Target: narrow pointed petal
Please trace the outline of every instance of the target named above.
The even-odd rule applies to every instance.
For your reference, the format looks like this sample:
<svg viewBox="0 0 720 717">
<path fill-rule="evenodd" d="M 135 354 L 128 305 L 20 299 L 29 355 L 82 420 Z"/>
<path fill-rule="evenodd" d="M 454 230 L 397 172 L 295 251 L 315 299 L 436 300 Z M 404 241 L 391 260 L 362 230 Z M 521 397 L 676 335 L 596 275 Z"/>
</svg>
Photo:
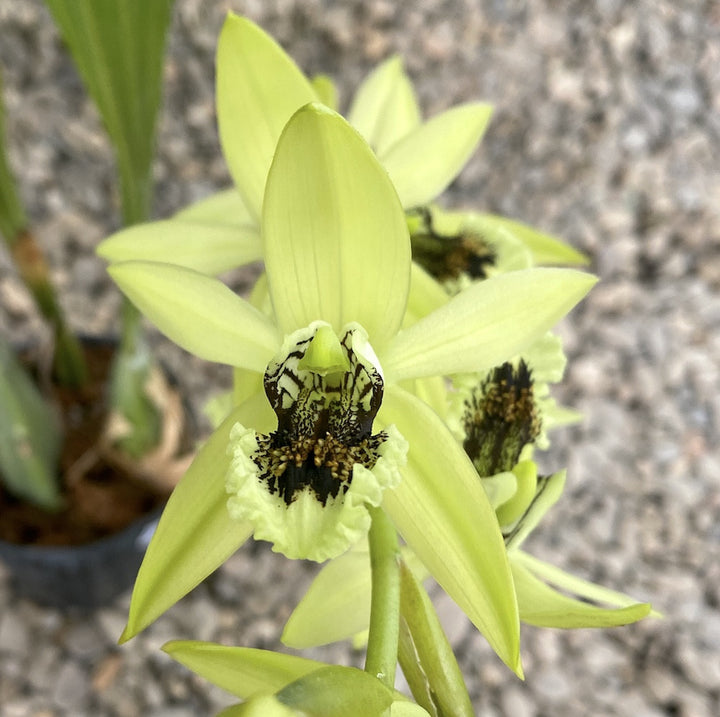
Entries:
<svg viewBox="0 0 720 717">
<path fill-rule="evenodd" d="M 514 550 L 510 552 L 513 563 L 521 565 L 542 580 L 549 583 L 566 592 L 571 593 L 583 599 L 618 607 L 626 607 L 638 604 L 636 600 L 625 594 L 596 584 L 573 575 L 553 565 L 538 559 L 520 550 Z M 653 610 L 648 615 L 652 617 L 662 617 L 661 613 Z"/>
<path fill-rule="evenodd" d="M 318 100 L 334 111 L 338 111 L 338 90 L 332 78 L 324 74 L 314 75 L 311 81 L 314 90 L 315 90 Z"/>
<path fill-rule="evenodd" d="M 171 263 L 209 275 L 217 274 L 262 258 L 262 247 L 258 229 L 251 225 L 239 226 L 182 222 L 174 219 L 130 226 L 116 233 L 101 243 L 97 249 L 98 255 L 110 262 L 130 261 L 134 260 Z"/>
<path fill-rule="evenodd" d="M 500 275 L 476 284 L 457 295 L 445 305 L 398 334 L 380 358 L 387 377 L 396 379 L 487 370 L 503 363 L 539 338 L 583 298 L 597 280 L 593 275 L 569 269 L 536 268 Z"/>
<path fill-rule="evenodd" d="M 180 221 L 239 226 L 256 225 L 255 219 L 244 204 L 241 196 L 237 189 L 232 187 L 195 202 L 174 214 L 173 218 Z"/>
<path fill-rule="evenodd" d="M 289 618 L 283 631 L 282 640 L 285 645 L 298 649 L 322 645 L 349 638 L 368 628 L 370 615 L 371 576 L 368 550 L 352 550 L 325 564 Z"/>
<path fill-rule="evenodd" d="M 310 83 L 293 61 L 275 41 L 255 24 L 229 12 L 220 35 L 217 53 L 217 110 L 220 139 L 229 170 L 247 208 L 256 220 L 260 219 L 264 187 L 276 145 L 284 126 L 294 112 L 303 105 L 316 99 L 316 95 Z"/>
<path fill-rule="evenodd" d="M 449 301 L 448 294 L 436 280 L 414 261 L 411 270 L 411 281 L 406 314 L 403 325 L 406 326 L 425 316 Z"/>
<path fill-rule="evenodd" d="M 442 421 L 420 400 L 398 387 L 390 386 L 386 391 L 379 418 L 384 424 L 395 424 L 409 442 L 408 464 L 399 487 L 384 493 L 384 505 L 402 536 L 442 587 L 463 610 L 504 662 L 520 676 L 521 671 L 519 651 L 519 619 L 510 569 L 502 536 L 493 510 L 470 461 Z"/>
<path fill-rule="evenodd" d="M 211 436 L 198 452 L 192 464 L 171 495 L 147 550 L 134 587 L 127 624 L 120 641 L 126 641 L 141 631 L 221 565 L 252 534 L 252 526 L 239 524 L 230 519 L 226 506 L 225 476 L 230 463 L 230 457 L 227 452 L 230 431 L 237 421 L 272 422 L 270 408 L 264 395 L 258 395 L 235 410 Z"/>
<path fill-rule="evenodd" d="M 183 348 L 203 359 L 263 372 L 280 344 L 276 329 L 269 319 L 219 281 L 189 269 L 168 264 L 149 262 L 123 262 L 109 267 L 108 271 L 120 288 L 142 313 L 168 337 Z"/>
<path fill-rule="evenodd" d="M 162 649 L 174 659 L 215 685 L 240 698 L 247 699 L 257 694 L 276 692 L 298 679 L 324 666 L 324 663 L 309 659 L 266 650 L 242 647 L 231 647 L 202 641 L 172 641 L 165 644 Z"/>
<path fill-rule="evenodd" d="M 421 206 L 428 203 L 442 192 L 458 174 L 475 150 L 486 128 L 492 113 L 492 106 L 481 103 L 471 103 L 455 107 L 434 117 L 394 144 L 379 157 L 388 171 L 404 208 Z"/>
<path fill-rule="evenodd" d="M 267 274 L 273 305 L 280 327 L 287 334 L 318 319 L 328 321 L 338 333 L 349 321 L 359 322 L 367 331 L 371 342 L 376 349 L 395 334 L 403 318 L 410 281 L 410 244 L 405 218 L 389 178 L 362 137 L 339 115 L 319 104 L 312 104 L 301 109 L 293 117 L 282 134 L 268 179 L 263 215 L 263 236 Z"/>
<path fill-rule="evenodd" d="M 580 266 L 589 264 L 588 257 L 561 240 L 527 225 L 501 216 L 486 214 L 472 214 L 472 222 L 482 232 L 486 232 L 490 240 L 497 232 L 506 232 L 520 240 L 530 250 L 534 265 Z"/>
<path fill-rule="evenodd" d="M 376 67 L 364 80 L 356 92 L 348 114 L 348 120 L 365 138 L 376 151 L 380 155 L 396 142 L 417 128 L 421 121 L 419 108 L 412 85 L 403 68 L 402 59 L 398 56 L 393 56 Z"/>
<path fill-rule="evenodd" d="M 542 627 L 573 628 L 608 627 L 630 624 L 648 616 L 652 607 L 646 603 L 637 603 L 628 598 L 625 607 L 609 608 L 598 607 L 582 600 L 570 597 L 559 592 L 539 579 L 511 553 L 511 566 L 517 594 L 521 620 L 525 623 Z"/>
</svg>

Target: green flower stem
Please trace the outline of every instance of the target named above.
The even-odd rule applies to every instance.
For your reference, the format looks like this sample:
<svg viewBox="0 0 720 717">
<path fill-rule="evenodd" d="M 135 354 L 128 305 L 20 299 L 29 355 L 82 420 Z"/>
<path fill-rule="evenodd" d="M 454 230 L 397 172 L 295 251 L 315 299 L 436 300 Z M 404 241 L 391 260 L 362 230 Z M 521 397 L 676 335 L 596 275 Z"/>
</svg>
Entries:
<svg viewBox="0 0 720 717">
<path fill-rule="evenodd" d="M 391 521 L 379 506 L 370 510 L 372 524 L 369 533 L 369 545 L 372 581 L 371 610 L 368 644 L 366 658 L 365 671 L 375 676 L 391 690 L 394 686 L 398 650 L 400 607 L 400 578 L 399 565 L 400 555 L 397 534 Z"/>
</svg>

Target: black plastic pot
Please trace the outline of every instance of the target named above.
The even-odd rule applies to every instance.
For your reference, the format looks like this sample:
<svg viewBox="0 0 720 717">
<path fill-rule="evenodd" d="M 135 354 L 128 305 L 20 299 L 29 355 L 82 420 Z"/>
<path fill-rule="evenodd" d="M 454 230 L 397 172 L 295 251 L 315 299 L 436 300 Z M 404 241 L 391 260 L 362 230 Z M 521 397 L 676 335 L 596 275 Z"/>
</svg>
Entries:
<svg viewBox="0 0 720 717">
<path fill-rule="evenodd" d="M 60 608 L 93 609 L 107 605 L 132 586 L 149 542 L 162 512 L 161 508 L 142 517 L 119 533 L 85 545 L 67 547 L 20 545 L 0 541 L 0 559 L 9 569 L 11 588 L 15 595 L 33 600 L 39 604 Z"/>
</svg>

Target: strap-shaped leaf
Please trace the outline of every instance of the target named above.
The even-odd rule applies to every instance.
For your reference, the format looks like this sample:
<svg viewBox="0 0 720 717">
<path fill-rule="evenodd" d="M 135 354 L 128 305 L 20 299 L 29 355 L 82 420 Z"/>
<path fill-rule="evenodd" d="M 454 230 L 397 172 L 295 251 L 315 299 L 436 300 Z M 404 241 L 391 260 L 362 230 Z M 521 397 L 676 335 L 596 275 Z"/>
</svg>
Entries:
<svg viewBox="0 0 720 717">
<path fill-rule="evenodd" d="M 121 182 L 124 223 L 129 224 L 144 220 L 148 215 L 152 189 L 150 168 L 154 150 L 156 120 L 161 95 L 163 58 L 166 32 L 171 16 L 172 0 L 125 0 L 118 2 L 91 0 L 45 0 L 74 59 L 80 74 L 101 115 L 115 150 Z"/>
<path fill-rule="evenodd" d="M 9 246 L 13 245 L 21 231 L 26 228 L 27 222 L 24 207 L 20 199 L 13 174 L 10 169 L 7 154 L 5 138 L 3 88 L 2 73 L 0 67 L 0 233 Z"/>
<path fill-rule="evenodd" d="M 232 522 L 226 508 L 225 476 L 230 463 L 230 457 L 227 452 L 230 432 L 236 422 L 256 426 L 261 430 L 272 427 L 272 412 L 264 395 L 257 395 L 234 410 L 201 448 L 190 467 L 173 492 L 162 515 L 156 531 L 149 545 L 134 587 L 127 625 L 120 641 L 126 641 L 142 630 L 221 565 L 252 534 L 252 526 Z"/>
</svg>

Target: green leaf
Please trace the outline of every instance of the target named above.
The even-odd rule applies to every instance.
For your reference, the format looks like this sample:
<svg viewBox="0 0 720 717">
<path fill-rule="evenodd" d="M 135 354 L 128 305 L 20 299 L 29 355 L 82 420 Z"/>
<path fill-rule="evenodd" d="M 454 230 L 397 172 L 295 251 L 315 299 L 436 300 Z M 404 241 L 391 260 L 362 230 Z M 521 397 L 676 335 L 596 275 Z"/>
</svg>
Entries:
<svg viewBox="0 0 720 717">
<path fill-rule="evenodd" d="M 532 253 L 533 263 L 537 265 L 580 266 L 589 264 L 589 258 L 568 244 L 548 234 L 542 232 L 522 223 L 500 216 L 488 214 L 473 214 L 473 221 L 480 231 L 487 233 L 490 239 L 497 232 L 506 232 L 515 237 L 525 244 Z"/>
<path fill-rule="evenodd" d="M 51 405 L 45 401 L 30 377 L 4 341 L 0 340 L 0 476 L 6 488 L 17 497 L 48 510 L 58 510 L 62 505 L 58 468 L 62 434 L 58 419 Z"/>
<path fill-rule="evenodd" d="M 512 552 L 511 557 L 511 566 L 517 594 L 521 620 L 525 623 L 542 627 L 570 628 L 609 627 L 629 624 L 649 616 L 652 607 L 646 603 L 636 603 L 626 596 L 621 597 L 627 602 L 626 606 L 613 609 L 604 608 L 564 595 L 538 579 L 519 558 L 520 553 Z"/>
<path fill-rule="evenodd" d="M 444 424 L 430 408 L 411 394 L 390 384 L 386 389 L 378 420 L 384 425 L 395 424 L 409 443 L 408 465 L 403 471 L 403 480 L 397 488 L 385 492 L 383 504 L 402 536 L 437 581 L 485 636 L 502 660 L 520 676 L 521 671 L 519 651 L 519 625 L 513 585 L 504 544 L 495 515 L 470 460 Z"/>
<path fill-rule="evenodd" d="M 219 281 L 189 269 L 169 264 L 131 261 L 110 265 L 108 272 L 131 301 L 165 334 L 180 346 L 204 359 L 263 372 L 280 343 L 276 328 L 269 319 Z"/>
<path fill-rule="evenodd" d="M 73 57 L 88 90 L 99 110 L 115 150 L 121 182 L 124 223 L 129 224 L 144 220 L 148 215 L 152 189 L 151 164 L 154 150 L 156 118 L 160 102 L 163 59 L 166 31 L 170 21 L 172 0 L 124 0 L 120 3 L 91 0 L 45 0 Z"/>
<path fill-rule="evenodd" d="M 295 648 L 303 648 L 326 644 L 348 638 L 368 628 L 370 615 L 370 605 L 371 583 L 368 552 L 361 550 L 350 550 L 336 559 L 329 561 L 318 574 L 286 623 L 282 636 L 283 644 Z"/>
<path fill-rule="evenodd" d="M 336 717 L 350 714 L 354 717 L 378 717 L 393 703 L 393 692 L 387 688 L 376 678 L 357 668 L 334 666 L 325 666 L 289 684 L 277 693 L 277 699 L 284 704 L 311 717 Z"/>
<path fill-rule="evenodd" d="M 252 22 L 229 11 L 219 38 L 217 54 L 217 110 L 220 139 L 230 172 L 246 206 L 256 221 L 260 219 L 266 179 L 277 143 L 284 126 L 298 108 L 317 99 L 316 94 L 308 80 L 291 59 L 273 39 Z"/>
<path fill-rule="evenodd" d="M 420 112 L 412 85 L 404 71 L 401 57 L 393 56 L 376 67 L 364 80 L 356 92 L 347 116 L 350 123 L 360 132 L 380 156 L 391 146 L 420 126 Z"/>
<path fill-rule="evenodd" d="M 109 262 L 116 262 L 136 260 L 168 263 L 189 268 L 204 274 L 213 275 L 262 259 L 262 247 L 258 229 L 249 225 L 239 226 L 180 221 L 174 219 L 135 225 L 119 231 L 103 241 L 97 248 L 97 254 Z"/>
<path fill-rule="evenodd" d="M 256 226 L 256 221 L 245 205 L 237 189 L 233 187 L 219 192 L 208 197 L 194 202 L 176 213 L 172 219 L 187 222 L 197 222 L 201 224 L 214 224 L 244 227 L 249 225 Z"/>
<path fill-rule="evenodd" d="M 395 334 L 403 318 L 410 281 L 410 243 L 404 215 L 387 175 L 362 137 L 339 115 L 317 103 L 300 109 L 289 122 L 280 139 L 268 179 L 263 215 L 263 234 L 267 275 L 274 309 L 281 329 L 287 334 L 318 319 L 328 321 L 338 333 L 348 322 L 357 321 L 364 327 L 375 350 Z"/>
<path fill-rule="evenodd" d="M 226 508 L 225 476 L 230 463 L 230 457 L 227 452 L 230 431 L 237 421 L 262 428 L 272 426 L 272 413 L 265 397 L 258 394 L 234 410 L 200 449 L 190 467 L 173 492 L 162 515 L 156 531 L 149 545 L 134 587 L 127 625 L 121 639 L 121 643 L 136 635 L 222 564 L 252 534 L 252 526 L 235 523 L 230 518 Z"/>
<path fill-rule="evenodd" d="M 280 703 L 274 695 L 259 695 L 246 702 L 228 707 L 221 711 L 216 717 L 300 717 L 298 712 L 287 707 Z"/>
<path fill-rule="evenodd" d="M 323 663 L 309 659 L 260 649 L 241 647 L 231 647 L 202 641 L 172 641 L 165 644 L 162 649 L 174 659 L 213 684 L 243 699 L 247 699 L 259 694 L 278 691 L 298 679 L 322 667 Z"/>
<path fill-rule="evenodd" d="M 399 333 L 381 357 L 387 380 L 487 370 L 500 364 L 514 356 L 540 337 L 560 319 L 587 293 L 597 280 L 594 276 L 571 269 L 535 268 L 496 276 L 475 284 L 451 299 L 448 303 Z"/>
<path fill-rule="evenodd" d="M 486 128 L 492 113 L 492 106 L 481 103 L 470 103 L 450 109 L 426 122 L 391 146 L 380 158 L 391 178 L 404 208 L 423 206 L 439 195 L 458 174 L 475 150 Z"/>
<path fill-rule="evenodd" d="M 434 717 L 473 717 L 474 711 L 461 672 L 430 599 L 420 583 L 405 564 L 401 562 L 401 626 L 399 650 L 399 662 L 415 699 Z"/>
<path fill-rule="evenodd" d="M 3 86 L 2 75 L 0 67 L 0 233 L 10 247 L 14 244 L 18 236 L 27 226 L 27 219 L 24 208 L 19 196 L 16 183 L 8 162 L 5 138 L 4 113 L 4 103 L 2 95 Z"/>
</svg>

